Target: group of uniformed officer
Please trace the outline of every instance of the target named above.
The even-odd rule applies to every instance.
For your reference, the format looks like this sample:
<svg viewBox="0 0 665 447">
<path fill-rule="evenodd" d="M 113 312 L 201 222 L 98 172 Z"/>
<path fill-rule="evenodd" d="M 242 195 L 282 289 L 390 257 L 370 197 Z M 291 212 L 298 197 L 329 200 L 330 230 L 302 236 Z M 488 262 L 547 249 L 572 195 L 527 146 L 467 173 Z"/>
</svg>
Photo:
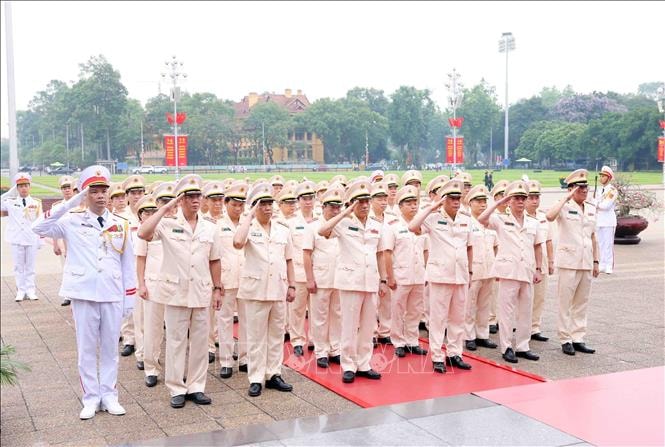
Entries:
<svg viewBox="0 0 665 447">
<path fill-rule="evenodd" d="M 100 409 L 123 415 L 115 389 L 118 336 L 123 340 L 122 356 L 135 354 L 138 368 L 144 371 L 146 387 L 155 387 L 162 372 L 172 408 L 181 408 L 187 400 L 206 405 L 212 400 L 204 394 L 208 364 L 218 358 L 221 378 L 231 378 L 235 365 L 248 375 L 250 397 L 260 395 L 263 387 L 289 392 L 293 388 L 281 378 L 284 340 L 290 340 L 294 356 L 303 356 L 306 346 L 313 351 L 319 368 L 340 363 L 344 384 L 358 377 L 377 380 L 382 376 L 369 365 L 376 344 L 393 344 L 398 358 L 429 353 L 419 343 L 419 325 L 427 325 L 433 372 L 445 373 L 447 366 L 470 370 L 462 351 L 498 347 L 488 336 L 500 328 L 499 345 L 505 361 L 539 360 L 528 343 L 549 340 L 539 330 L 549 276 L 558 268 L 559 336 L 564 354 L 594 353 L 584 342 L 591 277 L 599 275 L 599 255 L 595 225 L 601 209 L 611 209 L 613 172 L 605 166 L 601 172 L 602 191 L 598 201 L 587 201 L 588 171 L 579 169 L 567 176 L 568 194 L 546 213 L 539 209 L 541 189 L 539 181 L 498 181 L 491 192 L 483 185 L 473 186 L 469 173 L 434 177 L 423 190 L 421 172 L 410 170 L 400 177 L 380 171 L 349 181 L 343 174 L 321 182 L 285 180 L 280 176 L 255 180 L 207 180 L 190 173 L 176 182 L 146 183 L 139 174 L 113 184 L 106 169 L 95 165 L 83 171 L 78 182 L 68 176 L 59 179 L 64 199 L 43 215 L 39 200 L 29 197 L 30 175 L 19 173 L 8 196 L 3 196 L 2 210 L 12 217 L 6 236 L 13 249 L 18 299 L 36 299 L 33 258 L 41 236 L 53 239 L 54 252 L 64 258 L 62 304 L 71 303 L 76 323 L 79 363 L 84 393 L 82 419 L 90 418 Z M 166 337 L 166 365 L 159 364 L 161 344 Z M 613 260 L 602 259 L 603 270 L 610 274 Z M 101 355 L 98 381 L 96 359 L 97 339 Z M 140 300 L 131 300 L 137 289 Z M 238 325 L 234 343 L 234 320 Z"/>
</svg>

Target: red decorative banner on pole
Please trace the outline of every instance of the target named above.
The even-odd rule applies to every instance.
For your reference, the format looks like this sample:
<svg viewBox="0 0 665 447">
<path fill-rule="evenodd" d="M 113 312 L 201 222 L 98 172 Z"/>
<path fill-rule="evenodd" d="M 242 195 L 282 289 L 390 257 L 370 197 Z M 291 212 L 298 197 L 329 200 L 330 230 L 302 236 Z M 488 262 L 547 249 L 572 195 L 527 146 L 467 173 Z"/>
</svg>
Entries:
<svg viewBox="0 0 665 447">
<path fill-rule="evenodd" d="M 185 112 L 179 112 L 181 113 L 177 113 L 175 121 L 179 125 L 184 123 L 187 117 Z M 168 124 L 173 125 L 174 123 L 173 114 L 166 112 L 166 117 Z"/>
<path fill-rule="evenodd" d="M 178 135 L 178 146 L 179 166 L 187 166 L 187 153 L 188 139 L 188 135 Z"/>
<path fill-rule="evenodd" d="M 657 156 L 658 162 L 662 162 L 665 163 L 665 137 L 659 137 L 658 140 L 658 149 Z"/>
<path fill-rule="evenodd" d="M 461 128 L 461 127 L 463 123 L 464 119 L 463 117 L 460 117 L 456 118 L 449 118 L 448 120 L 451 127 L 457 128 Z"/>
<path fill-rule="evenodd" d="M 446 139 L 446 163 L 451 164 L 455 163 L 458 164 L 462 164 L 464 161 L 464 136 L 456 136 L 456 143 L 454 142 L 454 138 L 449 135 Z M 456 158 L 454 155 L 454 150 L 456 147 L 457 153 Z"/>
<path fill-rule="evenodd" d="M 665 129 L 665 120 L 660 120 L 659 123 L 660 123 L 660 127 L 661 129 Z"/>
<path fill-rule="evenodd" d="M 166 166 L 176 166 L 175 157 L 175 142 L 174 135 L 164 135 L 165 162 Z M 178 153 L 179 161 L 178 166 L 187 166 L 187 153 L 188 135 L 178 135 Z"/>
</svg>

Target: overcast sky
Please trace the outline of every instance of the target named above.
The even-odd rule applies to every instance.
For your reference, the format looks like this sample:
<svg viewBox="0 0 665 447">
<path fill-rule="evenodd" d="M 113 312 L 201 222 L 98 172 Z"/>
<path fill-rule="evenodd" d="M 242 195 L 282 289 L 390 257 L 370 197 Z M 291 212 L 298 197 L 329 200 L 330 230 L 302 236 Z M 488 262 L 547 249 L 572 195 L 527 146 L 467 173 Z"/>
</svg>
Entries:
<svg viewBox="0 0 665 447">
<path fill-rule="evenodd" d="M 36 92 L 45 88 L 49 80 L 77 81 L 80 64 L 93 55 L 103 54 L 120 73 L 130 96 L 144 102 L 159 92 L 160 73 L 165 70 L 164 61 L 176 55 L 189 77 L 183 87 L 190 92 L 211 92 L 224 99 L 238 101 L 249 92 L 302 90 L 311 101 L 325 97 L 340 98 L 354 86 L 375 87 L 389 95 L 402 84 L 431 89 L 436 103 L 445 108 L 447 74 L 455 67 L 467 87 L 485 79 L 496 88 L 500 104 L 505 103 L 505 55 L 498 52 L 498 42 L 503 32 L 513 32 L 517 49 L 509 55 L 509 99 L 511 103 L 538 93 L 545 86 L 564 87 L 569 84 L 578 92 L 604 91 L 635 92 L 639 83 L 665 80 L 665 64 L 663 48 L 664 2 L 259 2 L 12 2 L 17 110 L 25 109 Z M 5 6 L 2 1 L 2 136 L 8 135 L 7 124 Z"/>
</svg>

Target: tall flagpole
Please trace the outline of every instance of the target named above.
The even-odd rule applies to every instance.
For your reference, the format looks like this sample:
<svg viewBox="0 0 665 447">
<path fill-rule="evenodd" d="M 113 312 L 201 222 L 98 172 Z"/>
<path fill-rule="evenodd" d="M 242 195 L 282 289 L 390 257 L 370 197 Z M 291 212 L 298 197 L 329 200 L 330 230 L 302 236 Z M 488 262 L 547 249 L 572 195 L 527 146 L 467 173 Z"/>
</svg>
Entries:
<svg viewBox="0 0 665 447">
<path fill-rule="evenodd" d="M 7 85 L 9 133 L 9 155 L 10 177 L 13 177 L 18 171 L 19 164 L 18 159 L 16 120 L 15 85 L 13 48 L 13 34 L 11 1 L 5 1 L 5 8 L 6 55 L 7 71 Z"/>
</svg>

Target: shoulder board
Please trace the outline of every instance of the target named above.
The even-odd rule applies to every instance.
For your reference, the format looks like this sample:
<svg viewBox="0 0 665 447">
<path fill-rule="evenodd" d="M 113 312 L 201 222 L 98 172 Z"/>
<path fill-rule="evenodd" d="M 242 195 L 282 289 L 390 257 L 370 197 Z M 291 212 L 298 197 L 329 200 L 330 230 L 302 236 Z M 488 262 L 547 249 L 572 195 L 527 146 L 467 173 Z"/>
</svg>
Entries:
<svg viewBox="0 0 665 447">
<path fill-rule="evenodd" d="M 596 204 L 589 201 L 585 201 L 584 203 L 590 205 L 594 207 L 596 207 Z"/>
<path fill-rule="evenodd" d="M 459 209 L 459 211 L 458 212 L 463 215 L 468 216 L 469 216 L 470 218 L 471 214 L 465 210 Z"/>
<path fill-rule="evenodd" d="M 87 210 L 83 209 L 78 209 L 79 208 L 69 211 L 69 213 L 83 213 Z"/>
<path fill-rule="evenodd" d="M 317 216 L 313 217 L 311 222 L 318 221 L 319 217 L 315 217 Z"/>
<path fill-rule="evenodd" d="M 383 222 L 374 216 L 369 216 L 369 218 L 380 223 L 381 223 Z"/>
<path fill-rule="evenodd" d="M 42 200 L 40 198 L 32 197 L 34 201 L 35 200 L 36 202 L 40 202 L 41 204 Z"/>
<path fill-rule="evenodd" d="M 176 216 L 165 216 L 162 218 L 167 219 L 176 219 Z"/>
<path fill-rule="evenodd" d="M 275 223 L 279 224 L 287 228 L 289 228 L 289 225 L 285 222 L 281 220 L 277 219 L 276 221 L 275 219 Z"/>
<path fill-rule="evenodd" d="M 113 213 L 113 215 L 122 219 L 126 221 L 128 220 L 128 219 L 119 214 L 115 213 Z"/>
<path fill-rule="evenodd" d="M 391 225 L 399 222 L 399 219 L 394 219 L 389 222 L 387 222 Z"/>
<path fill-rule="evenodd" d="M 397 214 L 391 210 L 387 209 L 384 212 L 384 214 L 388 214 L 389 215 L 394 216 Z"/>
<path fill-rule="evenodd" d="M 203 216 L 203 219 L 214 224 L 215 223 L 217 222 L 212 218 L 207 216 Z"/>
</svg>

